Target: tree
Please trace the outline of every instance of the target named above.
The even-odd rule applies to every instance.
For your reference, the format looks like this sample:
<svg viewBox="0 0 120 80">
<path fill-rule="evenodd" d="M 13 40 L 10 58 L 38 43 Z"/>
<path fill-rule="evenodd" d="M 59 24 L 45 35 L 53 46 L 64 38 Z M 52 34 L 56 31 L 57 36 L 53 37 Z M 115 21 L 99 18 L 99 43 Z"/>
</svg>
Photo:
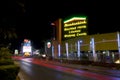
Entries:
<svg viewBox="0 0 120 80">
<path fill-rule="evenodd" d="M 1 27 L 0 30 L 0 47 L 7 47 L 11 45 L 12 40 L 17 39 L 17 35 L 16 30 L 15 28 L 8 27 L 10 28 L 6 27 Z"/>
</svg>

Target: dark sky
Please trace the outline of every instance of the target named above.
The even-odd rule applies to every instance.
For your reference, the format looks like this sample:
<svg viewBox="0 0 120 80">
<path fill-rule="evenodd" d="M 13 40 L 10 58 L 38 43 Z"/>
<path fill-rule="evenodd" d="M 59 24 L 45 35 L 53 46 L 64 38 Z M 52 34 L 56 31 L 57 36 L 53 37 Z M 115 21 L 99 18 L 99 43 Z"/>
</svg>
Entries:
<svg viewBox="0 0 120 80">
<path fill-rule="evenodd" d="M 1 19 L 1 23 L 7 25 L 8 23 L 15 27 L 17 31 L 19 34 L 20 39 L 23 40 L 24 38 L 28 38 L 31 39 L 36 46 L 37 48 L 41 46 L 41 42 L 46 39 L 50 39 L 53 34 L 52 33 L 52 29 L 50 23 L 59 18 L 63 18 L 64 19 L 67 17 L 75 15 L 86 15 L 88 18 L 88 26 L 89 34 L 104 33 L 106 33 L 120 31 L 120 13 L 119 8 L 120 6 L 118 0 L 117 2 L 113 1 L 91 0 L 54 0 L 55 1 L 49 0 L 40 1 L 38 0 L 11 0 L 4 0 L 4 6 L 2 3 L 1 7 L 2 11 Z M 22 9 L 22 7 L 24 3 L 24 7 Z M 3 26 L 2 24 L 1 26 Z"/>
</svg>

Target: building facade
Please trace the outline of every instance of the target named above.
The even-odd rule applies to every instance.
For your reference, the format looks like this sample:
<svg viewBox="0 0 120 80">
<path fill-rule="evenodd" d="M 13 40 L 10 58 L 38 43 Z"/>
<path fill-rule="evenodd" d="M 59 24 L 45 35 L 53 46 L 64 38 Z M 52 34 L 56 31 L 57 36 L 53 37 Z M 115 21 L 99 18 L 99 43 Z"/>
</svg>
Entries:
<svg viewBox="0 0 120 80">
<path fill-rule="evenodd" d="M 58 21 L 59 24 L 56 25 L 57 30 L 56 28 L 57 33 L 56 35 L 56 39 L 52 40 L 52 54 L 54 54 L 53 58 L 57 58 L 74 59 L 78 59 L 80 60 L 85 58 L 89 60 L 97 61 L 110 62 L 114 62 L 119 59 L 120 59 L 120 33 L 118 32 L 107 33 L 101 34 L 87 35 L 86 22 L 87 22 L 85 17 L 80 19 L 80 18 L 78 19 L 74 17 L 67 21 L 63 22 L 61 19 L 59 20 Z M 82 34 L 82 29 L 85 35 L 75 36 L 71 35 L 74 34 Z M 81 20 L 83 21 L 80 21 Z"/>
</svg>

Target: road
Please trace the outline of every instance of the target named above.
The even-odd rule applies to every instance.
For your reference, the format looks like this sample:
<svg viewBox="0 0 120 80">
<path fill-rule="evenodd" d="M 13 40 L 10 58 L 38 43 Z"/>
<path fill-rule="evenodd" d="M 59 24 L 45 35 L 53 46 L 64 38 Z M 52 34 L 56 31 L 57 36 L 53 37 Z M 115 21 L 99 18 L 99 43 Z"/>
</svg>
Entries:
<svg viewBox="0 0 120 80">
<path fill-rule="evenodd" d="M 120 80 L 120 77 L 119 76 L 109 75 L 109 73 L 105 74 L 104 71 L 100 72 L 100 70 L 97 71 L 98 70 L 94 71 L 86 70 L 74 68 L 68 67 L 68 66 L 66 67 L 58 65 L 55 65 L 42 60 L 29 58 L 23 58 L 25 59 L 21 59 L 19 62 L 20 67 L 21 67 L 20 73 L 23 79 L 24 80 Z M 115 73 L 119 74 L 118 72 Z"/>
</svg>

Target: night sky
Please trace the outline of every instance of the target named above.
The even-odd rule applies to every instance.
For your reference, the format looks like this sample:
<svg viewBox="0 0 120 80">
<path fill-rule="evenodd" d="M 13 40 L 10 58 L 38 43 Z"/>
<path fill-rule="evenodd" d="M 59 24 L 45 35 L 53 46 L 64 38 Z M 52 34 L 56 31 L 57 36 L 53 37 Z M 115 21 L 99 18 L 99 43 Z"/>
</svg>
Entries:
<svg viewBox="0 0 120 80">
<path fill-rule="evenodd" d="M 65 1 L 59 0 L 53 0 L 55 1 L 49 0 L 40 1 L 36 0 L 4 0 L 4 2 L 0 3 L 1 10 L 0 27 L 8 26 L 9 27 L 15 27 L 19 37 L 19 41 L 21 41 L 25 38 L 27 38 L 31 39 L 35 47 L 38 48 L 44 45 L 41 43 L 45 40 L 50 39 L 53 35 L 52 30 L 53 30 L 51 25 L 50 24 L 59 18 L 66 19 L 64 18 L 69 17 L 75 15 L 86 15 L 88 18 L 88 28 L 89 34 L 106 33 L 120 31 L 120 13 L 119 8 L 120 6 L 118 0 L 117 2 L 109 1 L 104 2 L 101 0 L 100 1 L 96 0 L 74 0 L 74 2 L 71 0 L 63 0 Z"/>
</svg>

